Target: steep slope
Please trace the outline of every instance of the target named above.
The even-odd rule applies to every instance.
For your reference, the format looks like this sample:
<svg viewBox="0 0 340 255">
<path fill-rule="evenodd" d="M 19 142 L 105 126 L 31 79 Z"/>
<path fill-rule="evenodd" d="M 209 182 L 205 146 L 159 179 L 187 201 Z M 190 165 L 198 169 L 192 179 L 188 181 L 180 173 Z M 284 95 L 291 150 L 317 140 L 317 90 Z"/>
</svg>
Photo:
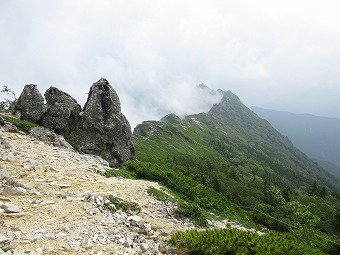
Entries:
<svg viewBox="0 0 340 255">
<path fill-rule="evenodd" d="M 325 169 L 329 170 L 335 176 L 340 179 L 340 118 L 332 118 L 316 116 L 308 114 L 294 114 L 292 113 L 252 107 L 251 109 L 257 114 L 271 123 L 271 125 L 283 134 L 289 137 L 295 146 L 312 158 L 320 162 Z M 322 163 L 325 161 L 330 163 L 334 166 L 328 166 Z"/>
<path fill-rule="evenodd" d="M 161 188 L 157 183 L 139 180 L 130 180 L 118 178 L 106 178 L 97 173 L 105 170 L 107 166 L 98 157 L 90 155 L 82 155 L 72 150 L 53 146 L 24 134 L 0 131 L 0 254 L 3 254 L 3 249 L 14 254 L 138 254 L 159 254 L 166 249 L 166 241 L 171 233 L 182 230 L 188 230 L 194 227 L 192 223 L 179 221 L 168 215 L 170 208 L 147 193 L 148 187 Z M 110 195 L 135 203 L 142 208 L 139 213 L 128 214 L 119 211 L 112 213 L 105 208 L 106 199 Z"/>
<path fill-rule="evenodd" d="M 225 187 L 225 192 L 233 193 L 233 189 L 241 179 L 251 187 L 258 185 L 262 188 L 264 179 L 282 188 L 289 186 L 305 190 L 315 181 L 335 190 L 340 190 L 340 184 L 295 147 L 288 139 L 277 131 L 266 121 L 262 119 L 242 104 L 238 97 L 228 91 L 224 95 L 220 103 L 213 106 L 209 112 L 186 116 L 182 119 L 172 114 L 166 116 L 159 122 L 145 122 L 135 128 L 134 135 L 134 141 L 136 145 L 137 157 L 143 161 L 157 162 L 175 166 L 180 166 L 180 170 L 207 184 L 218 188 Z M 256 189 L 249 188 L 249 199 L 239 199 L 244 202 L 249 200 L 251 196 L 260 196 L 260 194 L 253 194 Z M 232 185 L 231 178 L 236 182 Z"/>
</svg>

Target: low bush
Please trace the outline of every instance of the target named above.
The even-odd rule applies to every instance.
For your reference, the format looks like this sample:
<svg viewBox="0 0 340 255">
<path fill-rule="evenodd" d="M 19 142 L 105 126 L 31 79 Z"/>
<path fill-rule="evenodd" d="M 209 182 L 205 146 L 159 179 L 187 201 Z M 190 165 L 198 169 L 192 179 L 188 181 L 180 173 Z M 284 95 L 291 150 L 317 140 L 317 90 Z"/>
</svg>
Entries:
<svg viewBox="0 0 340 255">
<path fill-rule="evenodd" d="M 136 178 L 135 174 L 129 171 L 128 171 L 121 169 L 122 170 L 108 169 L 103 175 L 108 178 L 111 177 L 121 177 L 127 179 L 136 179 Z"/>
<path fill-rule="evenodd" d="M 131 172 L 135 174 L 136 178 L 149 180 L 158 182 L 176 193 L 182 200 L 186 201 L 186 203 L 179 203 L 179 210 L 178 214 L 181 215 L 193 218 L 198 225 L 206 225 L 206 220 L 202 219 L 209 215 L 207 212 L 231 219 L 239 219 L 243 225 L 254 227 L 257 227 L 255 225 L 248 216 L 247 212 L 241 209 L 227 199 L 221 194 L 210 188 L 196 181 L 189 177 L 170 169 L 154 164 L 136 161 L 129 161 L 123 164 L 123 169 Z"/>
<path fill-rule="evenodd" d="M 163 191 L 157 189 L 153 187 L 149 187 L 147 190 L 147 193 L 152 196 L 156 198 L 156 199 L 160 201 L 165 202 L 169 201 L 174 202 L 177 200 L 175 199 Z"/>
<path fill-rule="evenodd" d="M 107 198 L 110 202 L 110 204 L 106 205 L 105 204 L 105 208 L 113 212 L 120 210 L 124 212 L 133 213 L 137 213 L 141 212 L 141 207 L 137 204 L 138 203 L 125 201 L 115 196 L 111 195 Z"/>
<path fill-rule="evenodd" d="M 310 245 L 299 240 L 289 233 L 269 232 L 269 233 L 261 236 L 255 233 L 242 231 L 235 229 L 215 229 L 213 230 L 198 231 L 196 230 L 175 233 L 170 239 L 170 243 L 179 249 L 182 254 L 217 255 L 246 254 L 271 255 L 276 254 L 299 255 L 303 255 L 307 254 L 312 255 L 324 255 L 325 253 Z"/>
<path fill-rule="evenodd" d="M 31 122 L 22 120 L 5 115 L 0 115 L 0 117 L 1 117 L 6 120 L 10 122 L 16 126 L 17 126 L 18 129 L 25 132 L 29 132 L 33 127 L 37 127 L 38 125 Z"/>
</svg>

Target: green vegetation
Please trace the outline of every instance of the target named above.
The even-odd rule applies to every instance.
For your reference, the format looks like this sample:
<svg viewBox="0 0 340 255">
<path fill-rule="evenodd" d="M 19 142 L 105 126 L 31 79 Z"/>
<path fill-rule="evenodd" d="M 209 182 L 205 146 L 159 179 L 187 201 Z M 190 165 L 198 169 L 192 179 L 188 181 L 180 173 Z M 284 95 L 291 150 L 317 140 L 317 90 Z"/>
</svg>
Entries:
<svg viewBox="0 0 340 255">
<path fill-rule="evenodd" d="M 251 224 L 252 222 L 245 211 L 241 209 L 211 188 L 205 186 L 189 177 L 170 169 L 162 167 L 156 164 L 146 163 L 135 161 L 129 161 L 122 166 L 125 170 L 133 172 L 137 178 L 150 180 L 159 182 L 176 193 L 182 200 L 187 201 L 179 203 L 179 214 L 193 218 L 198 224 L 205 225 L 203 218 L 207 218 L 208 212 L 232 219 L 240 219 L 245 224 Z"/>
<path fill-rule="evenodd" d="M 5 115 L 0 114 L 0 118 L 1 117 L 6 120 L 10 122 L 16 126 L 17 126 L 18 129 L 25 132 L 29 132 L 33 127 L 37 127 L 38 125 L 31 122 L 22 120 Z"/>
<path fill-rule="evenodd" d="M 103 175 L 108 178 L 111 177 L 121 177 L 127 179 L 136 179 L 136 177 L 134 173 L 129 171 L 127 171 L 123 169 L 118 170 L 114 169 L 108 169 Z"/>
<path fill-rule="evenodd" d="M 183 215 L 194 218 L 198 223 L 210 213 L 231 219 L 237 219 L 243 224 L 256 225 L 254 221 L 276 231 L 293 234 L 300 240 L 310 243 L 330 254 L 339 254 L 340 232 L 339 224 L 340 214 L 340 182 L 332 178 L 315 163 L 294 147 L 290 141 L 275 130 L 265 121 L 261 119 L 241 103 L 237 97 L 228 91 L 220 103 L 214 106 L 209 112 L 187 116 L 181 119 L 172 114 L 165 117 L 159 122 L 145 122 L 135 129 L 134 141 L 138 159 L 143 162 L 130 162 L 125 165 L 125 169 L 136 174 L 136 177 L 159 182 L 182 197 L 187 204 L 181 205 Z"/>
<path fill-rule="evenodd" d="M 128 202 L 121 199 L 115 196 L 110 195 L 108 198 L 108 199 L 110 202 L 110 204 L 105 206 L 105 208 L 113 212 L 120 210 L 125 212 L 129 212 L 139 213 L 141 210 L 140 206 L 137 203 L 133 202 Z"/>
<path fill-rule="evenodd" d="M 306 242 L 302 242 L 289 233 L 281 233 L 273 231 L 261 236 L 255 233 L 242 231 L 235 229 L 223 229 L 221 230 L 214 230 L 198 231 L 194 230 L 186 232 L 181 232 L 174 234 L 171 238 L 170 243 L 180 249 L 181 253 L 201 255 L 213 255 L 242 254 L 248 254 L 271 255 L 275 254 L 314 255 L 326 254 Z"/>
<path fill-rule="evenodd" d="M 5 111 L 9 109 L 12 103 L 16 100 L 16 96 L 14 92 L 6 85 L 5 85 L 0 92 L 11 96 L 13 98 L 11 99 L 6 98 L 2 101 L 0 101 L 0 111 Z"/>
<path fill-rule="evenodd" d="M 156 198 L 156 199 L 160 201 L 165 202 L 169 201 L 174 202 L 177 200 L 173 198 L 173 197 L 163 191 L 157 189 L 153 187 L 149 187 L 147 190 L 147 193 L 152 196 Z"/>
</svg>

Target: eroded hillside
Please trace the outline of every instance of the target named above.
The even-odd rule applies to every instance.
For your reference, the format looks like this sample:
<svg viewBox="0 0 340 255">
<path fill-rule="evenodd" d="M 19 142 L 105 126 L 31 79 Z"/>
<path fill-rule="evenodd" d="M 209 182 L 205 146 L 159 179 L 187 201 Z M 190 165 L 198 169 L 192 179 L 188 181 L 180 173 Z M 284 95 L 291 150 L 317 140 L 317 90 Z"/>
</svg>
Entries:
<svg viewBox="0 0 340 255">
<path fill-rule="evenodd" d="M 9 254 L 28 254 L 93 254 L 156 254 L 163 253 L 168 249 L 166 242 L 172 232 L 194 228 L 193 224 L 180 221 L 172 216 L 170 207 L 147 194 L 147 190 L 150 186 L 161 189 L 157 183 L 139 180 L 130 180 L 118 178 L 106 178 L 96 172 L 104 171 L 106 167 L 98 156 L 82 155 L 72 150 L 54 146 L 31 137 L 23 133 L 1 131 L 0 160 L 0 173 L 1 177 L 0 188 L 0 247 Z M 105 209 L 106 197 L 110 195 L 114 195 L 124 200 L 137 203 L 141 208 L 141 212 L 129 214 L 120 211 L 112 213 Z"/>
</svg>

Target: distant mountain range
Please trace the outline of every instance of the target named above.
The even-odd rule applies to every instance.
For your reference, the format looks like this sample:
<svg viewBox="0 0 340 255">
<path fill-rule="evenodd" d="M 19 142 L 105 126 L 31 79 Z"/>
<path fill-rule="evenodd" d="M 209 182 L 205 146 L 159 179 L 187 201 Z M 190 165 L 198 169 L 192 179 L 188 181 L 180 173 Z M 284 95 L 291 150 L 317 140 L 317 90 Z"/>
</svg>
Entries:
<svg viewBox="0 0 340 255">
<path fill-rule="evenodd" d="M 262 118 L 266 120 L 276 129 L 291 140 L 294 145 L 314 160 L 321 166 L 332 174 L 337 178 L 340 179 L 340 118 L 332 118 L 316 116 L 308 114 L 296 114 L 287 112 L 265 109 L 257 107 L 250 107 L 254 112 Z"/>
<path fill-rule="evenodd" d="M 181 118 L 173 114 L 169 114 L 159 121 L 150 121 L 144 122 L 135 128 L 133 139 L 136 146 L 137 156 L 140 161 L 163 163 L 174 168 L 182 167 L 181 171 L 204 183 L 217 189 L 225 189 L 232 193 L 231 189 L 237 186 L 232 180 L 239 182 L 243 189 L 250 185 L 248 196 L 257 189 L 259 193 L 264 180 L 283 188 L 289 186 L 306 190 L 315 181 L 325 186 L 340 191 L 339 181 L 332 177 L 294 146 L 288 138 L 282 135 L 266 121 L 262 119 L 240 101 L 238 97 L 231 92 L 218 91 L 224 95 L 219 103 L 214 105 L 208 113 L 200 113 L 186 116 Z M 247 192 L 238 194 L 245 204 L 253 202 L 241 197 Z M 204 89 L 211 93 L 205 86 L 199 85 Z"/>
</svg>

